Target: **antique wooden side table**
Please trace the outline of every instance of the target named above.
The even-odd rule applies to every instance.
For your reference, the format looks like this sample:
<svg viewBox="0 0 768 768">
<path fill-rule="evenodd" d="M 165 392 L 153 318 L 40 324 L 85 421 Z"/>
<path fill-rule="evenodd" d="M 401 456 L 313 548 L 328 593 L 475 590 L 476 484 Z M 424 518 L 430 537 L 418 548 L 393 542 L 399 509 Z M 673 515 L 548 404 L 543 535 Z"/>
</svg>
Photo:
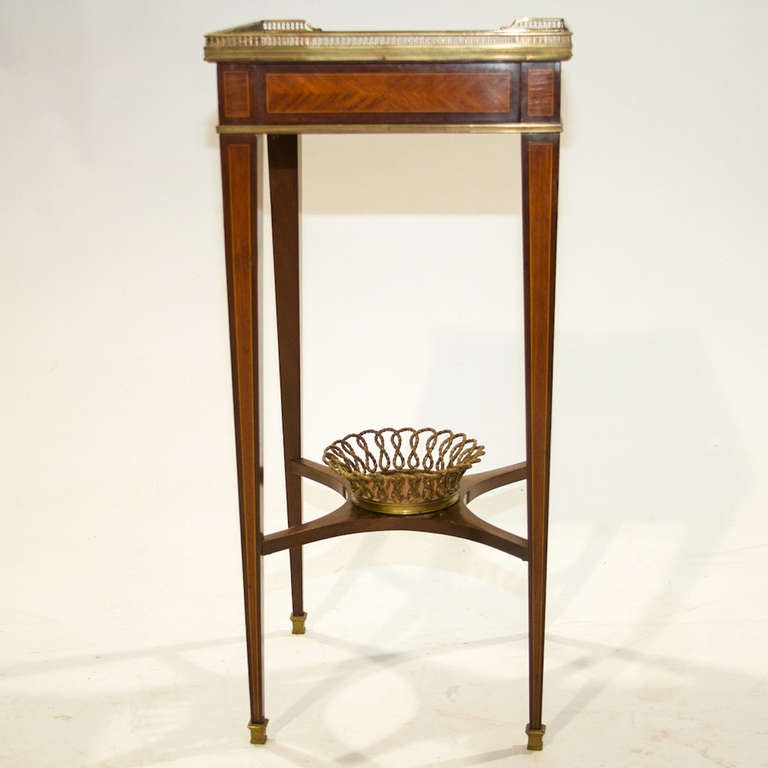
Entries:
<svg viewBox="0 0 768 768">
<path fill-rule="evenodd" d="M 571 34 L 560 19 L 524 18 L 493 31 L 425 32 L 327 32 L 295 20 L 264 21 L 207 35 L 204 58 L 217 63 L 224 218 L 251 712 L 251 742 L 265 743 L 266 729 L 262 680 L 262 556 L 288 548 L 290 555 L 293 632 L 304 633 L 302 544 L 353 532 L 397 529 L 441 533 L 480 542 L 529 562 L 529 698 L 528 749 L 543 748 L 542 697 L 548 512 L 557 200 L 560 120 L 560 62 L 571 56 Z M 526 405 L 526 461 L 463 477 L 458 501 L 440 512 L 410 516 L 387 515 L 364 510 L 351 501 L 348 484 L 324 466 L 301 455 L 299 234 L 299 136 L 303 133 L 397 132 L 505 132 L 522 134 L 523 233 Z M 259 136 L 266 133 L 271 203 L 288 528 L 265 536 L 262 530 L 261 392 L 259 362 L 259 255 L 257 247 Z M 527 486 L 527 539 L 493 526 L 474 515 L 466 505 L 481 493 L 524 479 Z M 335 512 L 302 524 L 301 478 L 322 483 L 338 491 L 346 499 Z"/>
</svg>

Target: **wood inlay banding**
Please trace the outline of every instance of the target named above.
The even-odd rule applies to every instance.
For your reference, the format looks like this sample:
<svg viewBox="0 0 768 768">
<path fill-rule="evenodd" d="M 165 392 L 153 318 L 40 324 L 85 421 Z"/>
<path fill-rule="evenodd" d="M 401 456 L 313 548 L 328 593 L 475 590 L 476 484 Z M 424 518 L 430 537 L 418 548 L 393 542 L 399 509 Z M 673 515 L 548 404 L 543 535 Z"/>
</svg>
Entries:
<svg viewBox="0 0 768 768">
<path fill-rule="evenodd" d="M 222 94 L 223 118 L 248 118 L 251 114 L 249 75 L 247 71 L 224 71 L 222 75 Z"/>
<path fill-rule="evenodd" d="M 266 75 L 267 112 L 274 114 L 358 113 L 508 113 L 511 108 L 511 81 L 509 73 L 351 73 L 271 73 Z"/>
</svg>

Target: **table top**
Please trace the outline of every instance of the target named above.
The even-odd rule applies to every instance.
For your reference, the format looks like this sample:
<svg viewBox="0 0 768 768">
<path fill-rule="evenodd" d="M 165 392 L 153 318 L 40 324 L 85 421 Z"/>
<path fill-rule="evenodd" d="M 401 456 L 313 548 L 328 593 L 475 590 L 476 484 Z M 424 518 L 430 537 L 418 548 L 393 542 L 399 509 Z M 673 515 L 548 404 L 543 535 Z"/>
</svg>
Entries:
<svg viewBox="0 0 768 768">
<path fill-rule="evenodd" d="M 571 33 L 562 19 L 525 17 L 493 30 L 449 31 L 327 31 L 317 28 L 302 20 L 265 20 L 212 33 L 206 35 L 205 60 L 215 62 L 254 61 L 276 62 L 409 61 L 561 61 L 570 58 L 572 50 Z"/>
</svg>

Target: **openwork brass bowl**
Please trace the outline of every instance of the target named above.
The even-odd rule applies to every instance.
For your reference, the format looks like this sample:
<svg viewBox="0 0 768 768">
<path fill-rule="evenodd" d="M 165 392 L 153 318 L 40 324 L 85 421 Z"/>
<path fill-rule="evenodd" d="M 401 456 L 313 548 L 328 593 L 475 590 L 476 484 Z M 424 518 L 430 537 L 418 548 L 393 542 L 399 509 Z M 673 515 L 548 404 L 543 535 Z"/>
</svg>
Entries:
<svg viewBox="0 0 768 768">
<path fill-rule="evenodd" d="M 479 461 L 485 451 L 484 447 L 461 433 L 427 427 L 416 429 L 406 427 L 401 429 L 387 428 L 350 434 L 329 445 L 323 453 L 323 461 L 327 466 L 350 482 L 353 502 L 364 509 L 387 514 L 408 515 L 428 513 L 446 508 L 458 500 L 460 479 L 466 470 Z"/>
</svg>

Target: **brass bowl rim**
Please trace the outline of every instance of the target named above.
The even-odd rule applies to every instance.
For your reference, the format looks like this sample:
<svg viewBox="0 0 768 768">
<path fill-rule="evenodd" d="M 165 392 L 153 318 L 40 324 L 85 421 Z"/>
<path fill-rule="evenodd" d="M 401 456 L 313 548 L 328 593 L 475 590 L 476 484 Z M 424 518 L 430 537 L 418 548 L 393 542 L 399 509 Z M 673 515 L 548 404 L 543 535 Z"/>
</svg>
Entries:
<svg viewBox="0 0 768 768">
<path fill-rule="evenodd" d="M 442 510 L 456 503 L 460 495 L 457 491 L 452 494 L 421 502 L 378 502 L 360 497 L 353 493 L 350 498 L 355 505 L 365 510 L 384 514 L 405 516 L 426 514 Z"/>
</svg>

